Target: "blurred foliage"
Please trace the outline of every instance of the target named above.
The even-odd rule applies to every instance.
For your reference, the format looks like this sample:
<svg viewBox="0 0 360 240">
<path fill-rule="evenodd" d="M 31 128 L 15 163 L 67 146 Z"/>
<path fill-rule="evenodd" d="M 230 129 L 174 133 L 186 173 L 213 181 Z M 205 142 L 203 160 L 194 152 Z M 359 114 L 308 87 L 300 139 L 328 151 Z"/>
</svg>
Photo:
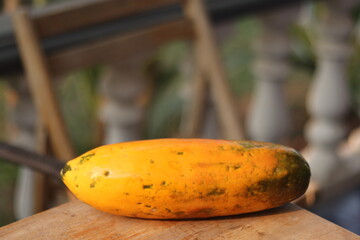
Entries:
<svg viewBox="0 0 360 240">
<path fill-rule="evenodd" d="M 4 225 L 10 222 L 14 221 L 13 208 L 13 191 L 15 183 L 17 170 L 17 166 L 7 163 L 0 159 L 0 220 L 0 226 Z M 0 78 L 0 141 L 5 141 L 6 136 L 7 116 L 8 110 L 6 104 L 6 95 L 7 83 Z"/>
<path fill-rule="evenodd" d="M 186 51 L 186 47 L 184 43 L 178 43 L 176 44 L 170 45 L 163 49 L 154 59 L 149 67 L 148 72 L 151 76 L 153 80 L 153 85 L 156 86 L 152 94 L 152 97 L 148 105 L 146 113 L 144 138 L 158 138 L 169 137 L 173 131 L 179 127 L 181 112 L 183 105 L 183 100 L 179 94 L 179 90 L 184 82 L 178 69 L 173 66 L 180 61 L 183 56 L 181 56 L 184 50 Z M 159 60 L 162 56 L 167 60 L 165 66 Z M 168 54 L 170 53 L 176 53 L 174 54 Z"/>
<path fill-rule="evenodd" d="M 9 164 L 0 159 L 0 226 L 6 225 L 7 224 L 15 220 L 14 214 L 13 211 L 13 197 L 17 171 L 17 166 Z"/>
<path fill-rule="evenodd" d="M 313 37 L 309 31 L 305 27 L 298 25 L 293 26 L 291 33 L 293 41 L 292 48 L 292 53 L 290 56 L 290 60 L 292 64 L 295 71 L 301 69 L 299 70 L 307 71 L 311 73 L 315 72 L 315 49 L 314 44 Z"/>
<path fill-rule="evenodd" d="M 181 95 L 181 91 L 187 81 L 191 81 L 191 79 L 185 79 L 188 77 L 182 73 L 180 65 L 185 61 L 189 60 L 190 54 L 190 47 L 187 42 L 179 41 L 167 45 L 160 49 L 154 57 L 149 65 L 145 74 L 149 75 L 153 82 L 153 88 L 152 97 L 148 105 L 145 122 L 145 128 L 144 137 L 149 139 L 156 138 L 161 138 L 175 136 L 180 123 L 184 101 L 183 97 Z"/>
<path fill-rule="evenodd" d="M 98 119 L 97 115 L 98 105 L 98 81 L 101 75 L 101 68 L 92 68 L 73 73 L 64 78 L 56 89 L 58 89 L 58 96 L 61 101 L 61 105 L 64 117 L 68 127 L 70 136 L 73 142 L 75 149 L 78 154 L 85 152 L 91 148 L 95 147 L 98 135 Z"/>
<path fill-rule="evenodd" d="M 154 83 L 154 88 L 153 97 L 149 105 L 146 122 L 145 135 L 146 138 L 153 138 L 172 137 L 177 136 L 185 103 L 187 99 L 184 99 L 183 92 L 187 84 L 191 84 L 192 78 L 181 71 L 181 65 L 187 61 L 191 61 L 191 45 L 187 42 L 174 42 L 160 49 L 160 50 L 154 58 L 149 71 Z M 251 68 L 252 61 L 254 57 L 251 47 L 253 40 L 257 37 L 260 32 L 258 21 L 252 18 L 248 18 L 237 22 L 234 27 L 234 35 L 225 40 L 220 49 L 226 71 L 231 85 L 231 89 L 239 96 L 248 93 L 252 89 L 253 83 L 253 78 Z"/>
<path fill-rule="evenodd" d="M 230 83 L 230 87 L 238 97 L 239 96 L 250 93 L 253 88 L 254 84 L 254 78 L 252 70 L 252 64 L 255 56 L 253 49 L 253 44 L 261 32 L 261 28 L 260 24 L 258 20 L 254 18 L 245 18 L 236 22 L 234 27 L 234 31 L 233 35 L 223 42 L 220 48 L 221 53 L 227 75 Z"/>
</svg>

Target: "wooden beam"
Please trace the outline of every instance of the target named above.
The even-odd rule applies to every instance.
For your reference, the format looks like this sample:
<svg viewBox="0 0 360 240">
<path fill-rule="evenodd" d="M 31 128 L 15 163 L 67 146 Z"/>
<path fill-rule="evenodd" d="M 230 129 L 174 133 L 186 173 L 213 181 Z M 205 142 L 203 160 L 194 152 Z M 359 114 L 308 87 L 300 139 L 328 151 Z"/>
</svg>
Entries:
<svg viewBox="0 0 360 240">
<path fill-rule="evenodd" d="M 56 156 L 64 161 L 67 161 L 74 157 L 74 151 L 68 135 L 64 121 L 60 112 L 60 108 L 57 101 L 52 85 L 51 78 L 45 58 L 31 20 L 26 11 L 19 11 L 13 15 L 13 22 L 15 29 L 15 33 L 19 46 L 21 56 L 26 72 L 28 83 L 35 102 L 36 108 L 39 112 L 42 121 L 49 134 L 54 151 Z"/>
<path fill-rule="evenodd" d="M 51 176 L 56 179 L 60 180 L 60 176 L 59 172 L 64 165 L 64 163 L 53 157 L 39 154 L 31 151 L 26 150 L 23 148 L 17 147 L 6 143 L 0 142 L 0 159 L 7 161 L 11 163 L 23 165 Z"/>
<path fill-rule="evenodd" d="M 49 10 L 46 14 L 34 18 L 34 23 L 35 27 L 38 31 L 40 37 L 47 37 L 52 36 L 66 32 L 73 31 L 82 28 L 87 27 L 127 16 L 132 15 L 173 4 L 177 3 L 181 0 L 139 0 L 135 1 L 131 0 L 104 0 L 102 1 L 94 0 L 92 1 L 80 1 L 78 4 L 54 8 Z"/>
<path fill-rule="evenodd" d="M 4 0 L 3 5 L 3 11 L 7 13 L 9 13 L 13 12 L 18 8 L 19 4 L 19 0 Z"/>
<path fill-rule="evenodd" d="M 188 39 L 192 37 L 192 30 L 188 20 L 178 20 L 172 22 L 148 29 L 114 37 L 104 40 L 87 44 L 82 46 L 71 48 L 49 56 L 49 63 L 52 74 L 60 74 L 86 67 L 118 61 L 125 60 L 129 57 L 155 48 L 171 41 L 182 39 Z"/>
</svg>

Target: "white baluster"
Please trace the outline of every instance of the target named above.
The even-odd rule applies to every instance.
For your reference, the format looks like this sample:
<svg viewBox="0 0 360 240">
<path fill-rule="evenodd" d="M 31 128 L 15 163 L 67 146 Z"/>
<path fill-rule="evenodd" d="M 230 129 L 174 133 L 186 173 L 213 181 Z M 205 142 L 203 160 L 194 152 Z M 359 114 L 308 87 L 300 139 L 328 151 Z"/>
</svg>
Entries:
<svg viewBox="0 0 360 240">
<path fill-rule="evenodd" d="M 14 125 L 11 129 L 15 129 L 10 136 L 10 140 L 13 144 L 25 149 L 33 151 L 37 151 L 36 132 L 36 128 L 37 118 L 35 108 L 24 78 L 11 79 L 11 83 L 18 95 L 18 99 L 14 110 L 11 114 L 11 121 Z M 36 173 L 27 167 L 20 167 L 15 188 L 14 211 L 17 219 L 21 219 L 32 215 L 36 212 L 35 205 L 35 198 L 34 193 L 36 192 L 35 179 Z"/>
<path fill-rule="evenodd" d="M 358 0 L 342 1 L 344 0 L 334 0 L 324 2 L 328 7 L 327 17 L 321 23 L 318 27 L 319 38 L 317 40 L 317 68 L 312 86 L 307 99 L 307 105 L 311 118 L 306 129 L 306 135 L 309 145 L 304 154 L 310 163 L 312 171 L 313 178 L 321 186 L 325 186 L 331 184 L 337 177 L 341 175 L 341 167 L 337 150 L 341 141 L 345 136 L 347 130 L 343 122 L 345 115 L 349 109 L 350 100 L 346 73 L 348 60 L 349 60 L 352 50 L 350 38 L 354 23 L 351 18 L 351 10 Z"/>
<path fill-rule="evenodd" d="M 291 7 L 271 12 L 262 17 L 261 20 L 263 27 L 263 35 L 256 46 L 257 58 L 254 64 L 254 73 L 256 80 L 256 86 L 246 123 L 249 137 L 254 140 L 273 142 L 279 142 L 288 136 L 291 127 L 289 113 L 283 91 L 284 82 L 288 76 L 290 69 L 288 57 L 290 53 L 290 28 L 297 16 L 298 10 L 298 6 Z"/>
<path fill-rule="evenodd" d="M 102 106 L 101 115 L 102 119 L 105 124 L 105 135 L 104 144 L 108 144 L 126 141 L 139 140 L 142 136 L 141 121 L 142 123 L 144 109 L 144 105 L 141 101 L 141 99 L 144 94 L 146 87 L 145 77 L 142 70 L 142 64 L 146 58 L 142 57 L 130 59 L 127 61 L 108 65 L 106 72 L 102 80 L 102 92 L 104 100 L 104 104 Z"/>
</svg>

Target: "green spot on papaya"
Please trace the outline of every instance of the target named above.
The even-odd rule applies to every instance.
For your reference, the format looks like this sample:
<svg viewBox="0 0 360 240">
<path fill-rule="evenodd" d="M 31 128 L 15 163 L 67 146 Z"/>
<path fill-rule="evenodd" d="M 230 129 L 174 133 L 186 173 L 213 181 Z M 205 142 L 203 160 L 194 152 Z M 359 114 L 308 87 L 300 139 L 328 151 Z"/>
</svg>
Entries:
<svg viewBox="0 0 360 240">
<path fill-rule="evenodd" d="M 274 155 L 278 161 L 276 168 L 274 168 L 272 173 L 269 173 L 269 177 L 261 180 L 247 187 L 243 195 L 246 197 L 255 197 L 262 201 L 271 203 L 275 206 L 284 202 L 284 196 L 287 196 L 287 200 L 290 201 L 304 193 L 308 186 L 310 178 L 310 170 L 308 165 L 301 155 L 294 151 L 293 152 L 287 151 L 279 151 Z"/>
<path fill-rule="evenodd" d="M 240 165 L 236 165 L 232 167 L 234 168 L 232 169 L 236 170 L 240 168 L 242 166 Z"/>
<path fill-rule="evenodd" d="M 62 178 L 64 177 L 67 172 L 72 170 L 71 166 L 69 164 L 65 164 L 65 165 L 62 169 L 60 174 Z"/>
<path fill-rule="evenodd" d="M 250 149 L 258 147 L 256 146 L 251 142 L 238 142 L 239 145 L 247 149 Z"/>
<path fill-rule="evenodd" d="M 208 191 L 206 195 L 208 196 L 221 195 L 225 194 L 226 190 L 227 189 L 223 188 L 216 187 L 211 189 L 210 189 L 209 193 Z"/>
<path fill-rule="evenodd" d="M 234 209 L 241 209 L 241 206 L 238 204 L 237 203 L 234 207 Z"/>
<path fill-rule="evenodd" d="M 96 154 L 92 153 L 90 154 L 89 154 L 81 156 L 81 159 L 79 160 L 79 164 L 83 164 L 85 162 L 90 160 L 90 159 Z"/>
<path fill-rule="evenodd" d="M 288 182 L 293 184 L 295 186 L 299 186 L 299 188 L 306 188 L 303 190 L 306 190 L 307 186 L 308 186 L 311 174 L 310 169 L 308 164 L 305 160 L 300 154 L 295 151 L 293 152 L 279 152 L 275 154 L 275 156 L 278 161 L 278 168 L 280 169 L 275 170 L 275 174 L 281 171 L 285 171 L 288 172 L 289 177 Z"/>
<path fill-rule="evenodd" d="M 203 209 L 199 209 L 197 212 L 197 213 L 202 214 L 210 214 L 214 212 L 214 209 L 210 208 L 201 208 Z"/>
<path fill-rule="evenodd" d="M 288 184 L 290 176 L 287 174 L 280 178 L 268 178 L 258 181 L 258 182 L 247 187 L 246 190 L 245 196 L 247 197 L 251 196 L 255 196 L 259 194 L 267 193 L 271 194 L 280 193 L 286 191 L 287 191 Z"/>
<path fill-rule="evenodd" d="M 143 189 L 152 189 L 153 188 L 153 184 L 148 184 L 150 185 L 143 185 Z"/>
<path fill-rule="evenodd" d="M 177 216 L 182 216 L 186 213 L 183 211 L 180 211 L 173 213 Z"/>
<path fill-rule="evenodd" d="M 258 148 L 263 148 L 272 149 L 282 147 L 284 147 L 278 144 L 270 143 L 269 143 L 254 141 L 234 141 L 242 148 L 238 149 L 238 151 L 242 150 L 241 151 L 253 149 Z"/>
<path fill-rule="evenodd" d="M 223 146 L 219 146 L 218 149 L 220 151 L 224 151 L 225 149 L 225 147 Z"/>
</svg>

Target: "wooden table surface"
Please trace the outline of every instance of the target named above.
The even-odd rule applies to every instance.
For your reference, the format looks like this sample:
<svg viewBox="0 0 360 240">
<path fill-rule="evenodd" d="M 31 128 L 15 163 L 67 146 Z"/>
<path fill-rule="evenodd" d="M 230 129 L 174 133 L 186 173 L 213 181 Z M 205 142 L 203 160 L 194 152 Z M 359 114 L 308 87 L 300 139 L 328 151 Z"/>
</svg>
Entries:
<svg viewBox="0 0 360 240">
<path fill-rule="evenodd" d="M 281 207 L 257 213 L 241 215 L 230 217 L 217 218 L 202 220 L 184 220 L 180 221 L 170 220 L 145 220 L 116 216 L 101 212 L 77 200 L 73 201 L 0 228 L 0 239 L 13 240 L 34 239 L 38 240 L 71 239 L 91 240 L 104 239 L 108 240 L 115 239 L 138 240 L 142 239 L 167 240 L 192 239 L 197 240 L 242 239 L 249 240 L 266 239 L 279 240 L 283 239 L 292 240 L 322 239 L 327 240 L 343 239 L 345 240 L 360 239 L 360 237 L 307 211 L 292 204 L 287 204 Z"/>
</svg>

